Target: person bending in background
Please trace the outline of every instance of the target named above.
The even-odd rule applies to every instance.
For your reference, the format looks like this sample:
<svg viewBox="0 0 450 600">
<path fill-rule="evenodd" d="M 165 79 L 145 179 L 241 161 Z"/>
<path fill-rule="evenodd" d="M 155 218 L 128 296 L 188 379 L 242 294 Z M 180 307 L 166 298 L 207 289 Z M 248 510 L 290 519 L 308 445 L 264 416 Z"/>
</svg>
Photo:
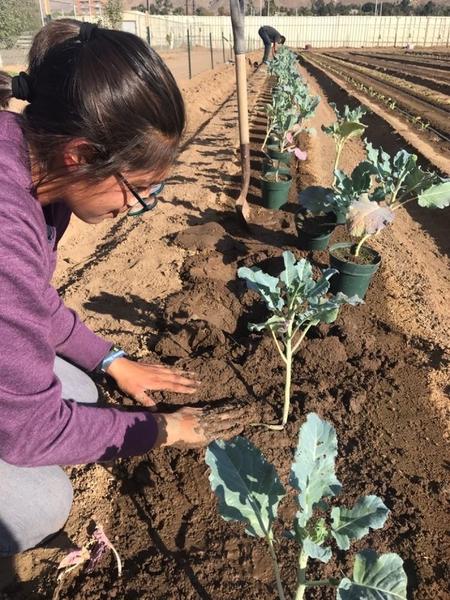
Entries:
<svg viewBox="0 0 450 600">
<path fill-rule="evenodd" d="M 241 430 L 241 410 L 218 411 L 185 407 L 169 413 L 152 412 L 152 389 L 193 394 L 198 383 L 161 365 L 135 361 L 84 325 L 73 311 L 66 307 L 51 284 L 58 243 L 67 227 L 72 213 L 87 223 L 94 224 L 120 216 L 149 216 L 156 203 L 156 195 L 176 156 L 185 125 L 184 101 L 172 75 L 157 53 L 135 35 L 69 19 L 50 22 L 36 36 L 30 51 L 28 72 L 13 77 L 0 71 L 0 107 L 6 108 L 13 97 L 29 102 L 22 114 L 0 110 L 0 450 L 0 556 L 8 556 L 32 548 L 62 528 L 72 507 L 72 485 L 60 465 L 78 465 L 141 455 L 159 446 L 199 447 L 218 437 L 227 437 Z M 97 405 L 98 391 L 88 373 L 97 370 L 108 374 L 125 394 L 144 406 L 133 411 Z"/>
<path fill-rule="evenodd" d="M 272 58 L 276 53 L 276 48 L 277 44 L 284 44 L 286 39 L 285 36 L 281 35 L 276 29 L 270 26 L 263 26 L 257 31 L 262 40 L 264 44 L 264 53 L 263 57 L 262 64 L 268 64 L 269 62 L 270 51 L 272 47 Z"/>
</svg>

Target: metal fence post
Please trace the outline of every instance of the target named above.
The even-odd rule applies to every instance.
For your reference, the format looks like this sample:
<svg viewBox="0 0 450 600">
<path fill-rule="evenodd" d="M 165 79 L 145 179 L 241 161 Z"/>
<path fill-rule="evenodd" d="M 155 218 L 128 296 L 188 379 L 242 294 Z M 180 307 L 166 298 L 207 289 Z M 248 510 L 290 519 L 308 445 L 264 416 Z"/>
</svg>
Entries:
<svg viewBox="0 0 450 600">
<path fill-rule="evenodd" d="M 399 28 L 399 21 L 400 17 L 397 16 L 396 30 L 395 33 L 394 47 L 397 47 L 398 32 Z"/>
<path fill-rule="evenodd" d="M 211 61 L 211 68 L 214 69 L 214 58 L 213 53 L 212 38 L 212 34 L 213 33 L 209 32 L 210 51 Z"/>
<path fill-rule="evenodd" d="M 191 55 L 190 37 L 190 33 L 188 28 L 187 31 L 187 37 L 188 57 L 189 77 L 189 79 L 192 79 L 192 74 Z"/>
<path fill-rule="evenodd" d="M 222 43 L 223 59 L 224 64 L 226 61 L 225 47 L 225 43 L 223 31 L 222 32 Z"/>
</svg>

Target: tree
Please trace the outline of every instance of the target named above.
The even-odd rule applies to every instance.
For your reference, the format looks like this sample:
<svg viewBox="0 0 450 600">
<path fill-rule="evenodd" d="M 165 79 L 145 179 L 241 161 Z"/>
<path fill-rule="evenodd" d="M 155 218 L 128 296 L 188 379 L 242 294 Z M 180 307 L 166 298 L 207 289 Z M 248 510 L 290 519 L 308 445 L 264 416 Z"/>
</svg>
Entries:
<svg viewBox="0 0 450 600">
<path fill-rule="evenodd" d="M 198 16 L 213 16 L 213 12 L 203 7 L 197 7 L 195 10 L 195 15 Z"/>
<path fill-rule="evenodd" d="M 277 7 L 275 1 L 276 0 L 264 0 L 264 4 L 263 13 L 264 16 L 273 15 L 277 12 Z"/>
<path fill-rule="evenodd" d="M 429 16 L 436 15 L 439 11 L 439 10 L 436 4 L 431 0 L 429 0 L 421 9 L 420 14 L 425 16 Z"/>
<path fill-rule="evenodd" d="M 183 7 L 179 6 L 174 9 L 172 14 L 175 15 L 185 15 L 185 9 Z"/>
<path fill-rule="evenodd" d="M 31 0 L 26 0 L 22 2 L 15 0 L 0 0 L 0 47 L 11 47 L 19 36 L 24 32 L 37 30 L 41 24 L 38 12 L 38 5 Z"/>
<path fill-rule="evenodd" d="M 375 12 L 375 3 L 373 2 L 366 2 L 366 3 L 362 5 L 361 10 L 364 13 L 374 14 Z"/>
<path fill-rule="evenodd" d="M 123 7 L 122 0 L 107 0 L 104 6 L 104 12 L 108 26 L 114 29 L 119 29 L 122 22 L 123 16 Z"/>
<path fill-rule="evenodd" d="M 401 13 L 406 15 L 410 15 L 412 11 L 411 0 L 401 0 L 399 6 Z"/>
<path fill-rule="evenodd" d="M 142 3 L 136 6 L 131 7 L 131 10 L 134 10 L 142 12 L 146 12 L 146 5 L 145 7 Z"/>
<path fill-rule="evenodd" d="M 312 0 L 311 5 L 312 12 L 314 15 L 321 16 L 325 16 L 328 14 L 326 5 L 324 0 Z"/>
<path fill-rule="evenodd" d="M 152 14 L 167 15 L 172 14 L 173 10 L 173 6 L 171 0 L 155 0 L 155 4 L 150 5 L 150 13 Z"/>
<path fill-rule="evenodd" d="M 218 9 L 218 15 L 221 16 L 230 16 L 230 14 L 229 9 L 225 6 L 221 5 Z"/>
</svg>

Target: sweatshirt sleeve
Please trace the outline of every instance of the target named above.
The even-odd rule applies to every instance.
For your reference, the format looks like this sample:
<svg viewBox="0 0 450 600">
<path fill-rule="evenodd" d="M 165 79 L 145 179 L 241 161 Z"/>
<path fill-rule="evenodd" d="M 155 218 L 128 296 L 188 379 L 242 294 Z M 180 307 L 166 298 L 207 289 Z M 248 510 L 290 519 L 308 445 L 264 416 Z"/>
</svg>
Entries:
<svg viewBox="0 0 450 600">
<path fill-rule="evenodd" d="M 91 340 L 74 316 L 70 322 L 68 313 L 57 313 L 63 309 L 48 297 L 49 275 L 49 260 L 45 237 L 40 234 L 38 223 L 25 211 L 16 211 L 4 216 L 0 206 L 0 224 L 3 232 L 0 238 L 0 364 L 0 458 L 9 463 L 22 466 L 82 464 L 142 454 L 151 449 L 155 443 L 157 432 L 156 422 L 149 411 L 129 412 L 114 408 L 105 408 L 79 404 L 61 398 L 61 386 L 53 371 L 55 357 L 55 335 L 59 337 L 56 342 L 69 355 L 73 341 Z M 93 365 L 98 357 L 87 348 L 84 362 L 88 367 Z M 52 322 L 56 314 L 62 331 L 57 334 Z"/>
<path fill-rule="evenodd" d="M 67 359 L 88 371 L 93 371 L 110 350 L 112 343 L 98 336 L 82 323 L 76 313 L 65 305 L 53 286 L 49 285 L 45 293 L 45 300 L 50 310 L 50 341 L 57 354 Z"/>
</svg>

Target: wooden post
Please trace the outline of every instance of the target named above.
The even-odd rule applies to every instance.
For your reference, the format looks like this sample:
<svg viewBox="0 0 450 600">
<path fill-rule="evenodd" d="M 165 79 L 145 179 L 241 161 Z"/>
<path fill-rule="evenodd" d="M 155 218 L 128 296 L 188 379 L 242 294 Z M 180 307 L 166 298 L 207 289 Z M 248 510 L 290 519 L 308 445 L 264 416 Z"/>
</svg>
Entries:
<svg viewBox="0 0 450 600">
<path fill-rule="evenodd" d="M 246 64 L 245 47 L 245 30 L 244 26 L 245 18 L 245 0 L 230 0 L 230 10 L 233 32 L 235 61 L 238 105 L 239 126 L 242 180 L 242 185 L 240 194 L 236 202 L 236 211 L 246 223 L 250 216 L 250 209 L 247 201 L 247 197 L 250 179 L 250 148 L 249 131 Z"/>
<path fill-rule="evenodd" d="M 210 51 L 211 63 L 211 69 L 214 69 L 214 60 L 213 53 L 212 38 L 212 34 L 213 33 L 209 32 Z"/>
<path fill-rule="evenodd" d="M 146 27 L 147 42 L 150 46 L 151 44 L 151 39 L 150 28 L 151 27 L 147 26 Z"/>
<path fill-rule="evenodd" d="M 190 33 L 188 28 L 187 30 L 187 38 L 188 58 L 189 78 L 190 79 L 192 79 L 192 73 L 191 56 L 190 37 Z"/>
</svg>

